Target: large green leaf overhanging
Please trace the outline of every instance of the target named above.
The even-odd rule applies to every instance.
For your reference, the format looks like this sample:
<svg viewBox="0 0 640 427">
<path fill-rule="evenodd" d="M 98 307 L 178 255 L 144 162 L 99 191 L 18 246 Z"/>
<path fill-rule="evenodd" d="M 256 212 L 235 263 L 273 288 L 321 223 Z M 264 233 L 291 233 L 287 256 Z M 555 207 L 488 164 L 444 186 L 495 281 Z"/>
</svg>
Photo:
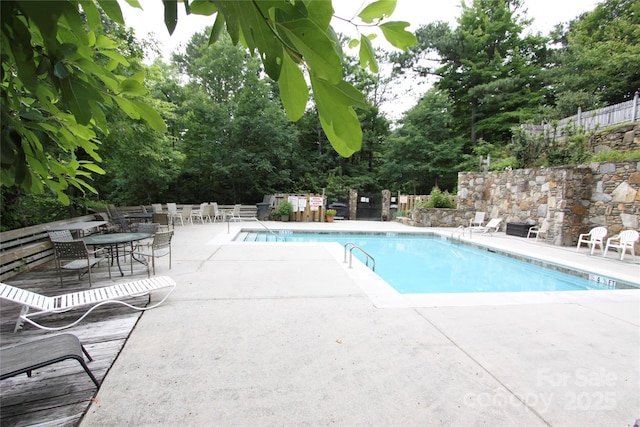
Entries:
<svg viewBox="0 0 640 427">
<path fill-rule="evenodd" d="M 364 106 L 365 102 L 362 94 L 346 82 L 342 81 L 335 86 L 311 72 L 310 79 L 322 128 L 327 136 L 332 146 L 340 156 L 348 157 L 361 149 L 362 141 L 362 132 L 358 117 L 352 106 L 355 105 Z"/>
</svg>

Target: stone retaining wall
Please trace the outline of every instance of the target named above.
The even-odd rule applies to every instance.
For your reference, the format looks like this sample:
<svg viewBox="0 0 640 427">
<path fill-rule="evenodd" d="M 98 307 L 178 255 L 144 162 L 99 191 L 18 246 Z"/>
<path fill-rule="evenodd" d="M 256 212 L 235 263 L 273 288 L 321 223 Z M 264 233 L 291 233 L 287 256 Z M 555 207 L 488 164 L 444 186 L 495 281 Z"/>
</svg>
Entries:
<svg viewBox="0 0 640 427">
<path fill-rule="evenodd" d="M 638 149 L 640 148 L 640 123 L 636 123 L 615 128 L 608 131 L 600 132 L 595 134 L 589 138 L 588 149 L 593 152 L 597 152 L 611 149 L 623 152 Z"/>
<path fill-rule="evenodd" d="M 568 167 L 541 168 L 499 172 L 463 172 L 458 175 L 458 209 L 415 209 L 411 217 L 402 220 L 415 226 L 466 227 L 476 211 L 485 211 L 487 219 L 501 216 L 505 222 L 522 222 L 531 217 L 540 224 L 546 217 L 551 223 L 547 241 L 556 245 L 576 245 L 578 235 L 596 226 L 606 226 L 612 235 L 624 229 L 640 229 L 640 161 L 597 163 Z"/>
</svg>

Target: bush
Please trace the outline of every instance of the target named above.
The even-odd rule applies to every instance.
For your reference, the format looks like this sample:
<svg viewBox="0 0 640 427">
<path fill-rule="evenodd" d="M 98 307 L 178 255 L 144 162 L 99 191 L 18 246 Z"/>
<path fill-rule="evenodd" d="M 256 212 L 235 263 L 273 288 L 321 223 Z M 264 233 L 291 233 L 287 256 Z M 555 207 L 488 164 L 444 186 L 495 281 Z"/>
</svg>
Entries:
<svg viewBox="0 0 640 427">
<path fill-rule="evenodd" d="M 278 205 L 275 211 L 276 216 L 290 216 L 293 212 L 293 205 L 288 201 L 284 201 Z"/>
<path fill-rule="evenodd" d="M 434 187 L 430 195 L 429 201 L 425 204 L 427 208 L 448 208 L 452 209 L 457 207 L 451 198 L 450 194 L 447 191 L 443 192 L 437 187 Z"/>
</svg>

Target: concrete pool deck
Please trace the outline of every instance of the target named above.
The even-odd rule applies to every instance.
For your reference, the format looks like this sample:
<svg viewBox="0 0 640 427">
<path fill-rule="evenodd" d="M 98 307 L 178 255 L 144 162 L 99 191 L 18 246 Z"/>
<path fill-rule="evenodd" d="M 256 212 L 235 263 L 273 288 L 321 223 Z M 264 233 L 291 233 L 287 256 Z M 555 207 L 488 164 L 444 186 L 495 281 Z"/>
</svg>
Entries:
<svg viewBox="0 0 640 427">
<path fill-rule="evenodd" d="M 241 227 L 260 227 L 254 223 L 214 224 L 177 227 L 173 243 L 173 266 L 169 271 L 165 257 L 156 264 L 157 275 L 170 275 L 179 285 L 165 305 L 143 314 L 80 425 L 183 425 L 220 426 L 303 425 L 384 426 L 477 425 L 567 426 L 602 425 L 632 426 L 640 412 L 640 289 L 527 295 L 398 296 L 359 262 L 350 270 L 342 261 L 342 248 L 336 244 L 239 243 L 229 241 Z M 575 252 L 575 248 L 563 248 L 497 233 L 490 236 L 473 234 L 471 241 L 552 261 L 562 260 L 568 265 L 623 281 L 640 282 L 640 257 L 628 257 L 625 262 Z M 271 228 L 294 228 L 422 232 L 437 231 L 450 236 L 454 229 L 420 229 L 393 223 L 343 221 L 331 224 L 303 223 L 267 223 Z"/>
</svg>

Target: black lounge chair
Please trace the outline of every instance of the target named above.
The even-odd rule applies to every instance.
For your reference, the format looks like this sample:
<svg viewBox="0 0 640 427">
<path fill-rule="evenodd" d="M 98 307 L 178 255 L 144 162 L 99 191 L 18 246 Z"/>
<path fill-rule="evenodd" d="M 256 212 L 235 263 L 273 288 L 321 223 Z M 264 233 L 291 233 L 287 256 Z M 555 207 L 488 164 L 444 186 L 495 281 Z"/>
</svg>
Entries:
<svg viewBox="0 0 640 427">
<path fill-rule="evenodd" d="M 87 357 L 89 361 L 93 360 L 89 354 L 76 336 L 71 334 L 61 334 L 5 348 L 0 349 L 0 380 L 15 376 L 24 373 L 30 378 L 33 370 L 40 368 L 69 359 L 76 359 L 82 366 L 96 386 L 100 386 L 98 381 L 88 367 L 84 359 L 83 354 Z"/>
</svg>

